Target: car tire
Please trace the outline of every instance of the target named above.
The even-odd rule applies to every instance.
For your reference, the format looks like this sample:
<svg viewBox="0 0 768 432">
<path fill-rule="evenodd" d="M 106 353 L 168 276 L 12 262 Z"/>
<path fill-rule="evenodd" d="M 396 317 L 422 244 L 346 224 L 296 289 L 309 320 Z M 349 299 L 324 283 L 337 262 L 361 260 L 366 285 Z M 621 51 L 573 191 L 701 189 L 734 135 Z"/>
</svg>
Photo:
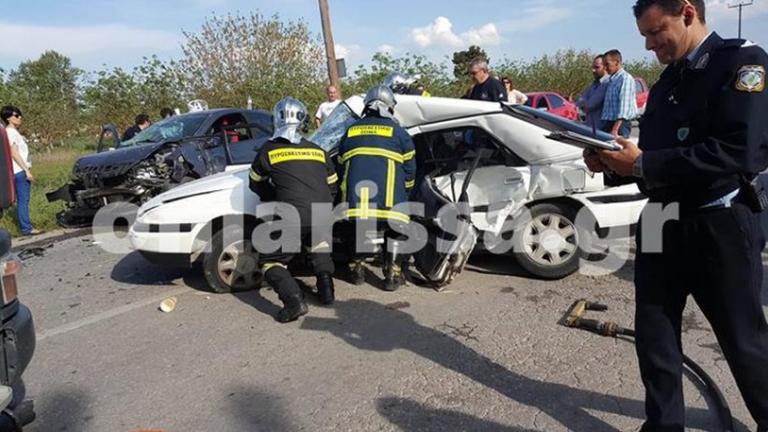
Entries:
<svg viewBox="0 0 768 432">
<path fill-rule="evenodd" d="M 578 270 L 580 261 L 584 254 L 580 247 L 579 240 L 582 236 L 575 224 L 577 211 L 571 207 L 558 203 L 541 203 L 530 208 L 530 219 L 525 221 L 522 231 L 513 236 L 514 255 L 520 266 L 530 273 L 543 279 L 559 279 L 567 276 Z"/>
<path fill-rule="evenodd" d="M 242 226 L 229 225 L 224 227 L 213 235 L 207 252 L 203 255 L 203 271 L 207 282 L 212 291 L 219 293 L 226 293 L 244 291 L 260 288 L 262 277 L 258 264 L 258 255 L 251 245 L 250 232 L 246 233 Z"/>
</svg>

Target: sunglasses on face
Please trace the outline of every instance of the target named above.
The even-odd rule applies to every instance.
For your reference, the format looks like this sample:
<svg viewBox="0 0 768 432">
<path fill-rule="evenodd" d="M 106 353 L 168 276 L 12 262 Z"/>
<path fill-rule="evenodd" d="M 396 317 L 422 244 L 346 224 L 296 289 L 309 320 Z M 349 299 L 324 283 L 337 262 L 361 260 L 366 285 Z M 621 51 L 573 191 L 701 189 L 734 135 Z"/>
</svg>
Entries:
<svg viewBox="0 0 768 432">
<path fill-rule="evenodd" d="M 12 116 L 12 117 L 21 118 L 22 118 L 22 114 L 18 113 L 14 113 Z"/>
</svg>

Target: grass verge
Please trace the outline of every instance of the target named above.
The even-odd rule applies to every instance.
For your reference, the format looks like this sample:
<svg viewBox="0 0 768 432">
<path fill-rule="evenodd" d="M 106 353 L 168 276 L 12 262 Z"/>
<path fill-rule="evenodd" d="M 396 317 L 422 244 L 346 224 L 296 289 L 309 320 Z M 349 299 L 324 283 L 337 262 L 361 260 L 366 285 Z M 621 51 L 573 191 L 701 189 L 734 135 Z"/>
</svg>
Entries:
<svg viewBox="0 0 768 432">
<path fill-rule="evenodd" d="M 45 193 L 55 190 L 69 182 L 74 163 L 80 156 L 91 151 L 84 148 L 75 146 L 55 150 L 51 152 L 32 155 L 32 173 L 36 177 L 31 189 L 30 212 L 32 223 L 35 228 L 47 231 L 58 228 L 55 215 L 64 208 L 64 203 L 60 201 L 50 204 L 45 197 Z M 6 229 L 15 237 L 20 236 L 16 207 L 14 206 L 6 212 L 0 220 L 0 228 Z"/>
</svg>

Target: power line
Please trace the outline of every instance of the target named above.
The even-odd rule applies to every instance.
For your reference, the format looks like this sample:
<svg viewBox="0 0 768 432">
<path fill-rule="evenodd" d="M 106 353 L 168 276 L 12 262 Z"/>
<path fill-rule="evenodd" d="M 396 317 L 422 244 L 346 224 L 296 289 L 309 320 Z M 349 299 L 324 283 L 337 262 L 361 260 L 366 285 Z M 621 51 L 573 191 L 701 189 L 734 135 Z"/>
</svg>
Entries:
<svg viewBox="0 0 768 432">
<path fill-rule="evenodd" d="M 741 39 L 742 35 L 742 12 L 743 8 L 749 6 L 753 5 L 754 1 L 750 0 L 748 1 L 740 1 L 737 3 L 733 3 L 728 6 L 730 9 L 737 8 L 739 9 L 738 30 L 738 38 Z"/>
</svg>

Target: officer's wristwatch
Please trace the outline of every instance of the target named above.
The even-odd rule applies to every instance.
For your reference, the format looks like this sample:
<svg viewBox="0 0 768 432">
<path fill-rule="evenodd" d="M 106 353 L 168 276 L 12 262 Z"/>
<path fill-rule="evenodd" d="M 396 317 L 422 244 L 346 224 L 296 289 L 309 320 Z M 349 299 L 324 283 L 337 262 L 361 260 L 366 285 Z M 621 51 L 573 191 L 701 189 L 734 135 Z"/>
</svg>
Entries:
<svg viewBox="0 0 768 432">
<path fill-rule="evenodd" d="M 641 178 L 643 177 L 642 158 L 642 152 L 636 159 L 633 165 L 632 170 L 632 176 L 634 177 Z"/>
</svg>

